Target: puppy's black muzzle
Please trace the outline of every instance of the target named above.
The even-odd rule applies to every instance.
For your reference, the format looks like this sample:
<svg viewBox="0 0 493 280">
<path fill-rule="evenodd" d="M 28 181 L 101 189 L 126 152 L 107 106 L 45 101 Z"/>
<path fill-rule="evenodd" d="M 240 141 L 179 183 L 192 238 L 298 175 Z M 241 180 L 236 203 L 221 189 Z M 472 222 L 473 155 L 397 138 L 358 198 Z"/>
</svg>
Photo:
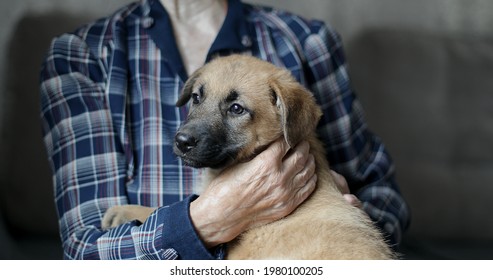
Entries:
<svg viewBox="0 0 493 280">
<path fill-rule="evenodd" d="M 186 133 L 178 132 L 175 137 L 175 144 L 178 149 L 184 154 L 188 153 L 189 152 L 197 146 L 197 140 L 193 135 Z"/>
<path fill-rule="evenodd" d="M 176 155 L 183 160 L 184 164 L 196 168 L 208 167 L 213 168 L 219 168 L 225 166 L 236 157 L 236 147 L 231 147 L 227 140 L 224 130 L 211 127 L 210 124 L 202 122 L 197 122 L 191 123 L 189 122 L 181 127 L 176 133 L 174 141 L 175 141 L 173 150 Z"/>
</svg>

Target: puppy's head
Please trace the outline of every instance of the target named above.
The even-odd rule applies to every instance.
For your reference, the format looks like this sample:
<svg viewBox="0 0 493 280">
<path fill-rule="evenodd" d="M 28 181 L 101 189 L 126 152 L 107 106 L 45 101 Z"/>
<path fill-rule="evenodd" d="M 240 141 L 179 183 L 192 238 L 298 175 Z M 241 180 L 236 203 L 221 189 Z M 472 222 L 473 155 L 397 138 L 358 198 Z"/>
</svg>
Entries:
<svg viewBox="0 0 493 280">
<path fill-rule="evenodd" d="M 189 112 L 186 122 L 178 131 L 175 137 L 174 151 L 187 164 L 193 167 L 221 168 L 237 162 L 248 160 L 282 135 L 292 148 L 314 130 L 322 113 L 311 94 L 293 78 L 288 71 L 250 56 L 233 55 L 215 59 L 195 72 L 185 84 L 182 95 L 177 102 L 177 106 L 182 106 L 190 102 Z"/>
</svg>

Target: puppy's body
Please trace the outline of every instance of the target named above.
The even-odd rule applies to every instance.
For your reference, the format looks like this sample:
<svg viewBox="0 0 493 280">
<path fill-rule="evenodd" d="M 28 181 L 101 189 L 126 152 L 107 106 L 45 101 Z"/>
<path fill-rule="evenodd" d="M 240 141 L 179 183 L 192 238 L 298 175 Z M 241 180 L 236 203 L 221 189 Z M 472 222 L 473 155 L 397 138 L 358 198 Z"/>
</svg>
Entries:
<svg viewBox="0 0 493 280">
<path fill-rule="evenodd" d="M 381 235 L 364 212 L 346 202 L 330 175 L 323 145 L 317 138 L 315 130 L 321 111 L 316 104 L 312 95 L 296 82 L 289 72 L 252 57 L 234 55 L 216 59 L 195 72 L 185 84 L 183 94 L 176 104 L 182 106 L 192 99 L 187 122 L 177 131 L 175 152 L 185 163 L 194 167 L 207 167 L 202 185 L 206 186 L 223 169 L 234 164 L 248 160 L 275 140 L 283 136 L 291 147 L 303 140 L 308 140 L 316 162 L 317 187 L 310 197 L 288 216 L 276 222 L 248 230 L 230 243 L 227 258 L 232 259 L 388 259 L 394 257 Z M 137 219 L 144 221 L 153 209 L 139 206 L 118 206 L 110 209 L 103 219 L 103 227 L 111 227 L 130 220 Z"/>
<path fill-rule="evenodd" d="M 228 259 L 378 259 L 386 259 L 393 258 L 392 252 L 388 248 L 381 235 L 365 213 L 347 202 L 337 188 L 329 171 L 329 167 L 324 155 L 324 149 L 317 137 L 313 135 L 308 138 L 312 152 L 315 156 L 318 177 L 317 186 L 313 194 L 291 214 L 282 220 L 253 229 L 244 233 L 231 244 L 228 253 Z"/>
</svg>

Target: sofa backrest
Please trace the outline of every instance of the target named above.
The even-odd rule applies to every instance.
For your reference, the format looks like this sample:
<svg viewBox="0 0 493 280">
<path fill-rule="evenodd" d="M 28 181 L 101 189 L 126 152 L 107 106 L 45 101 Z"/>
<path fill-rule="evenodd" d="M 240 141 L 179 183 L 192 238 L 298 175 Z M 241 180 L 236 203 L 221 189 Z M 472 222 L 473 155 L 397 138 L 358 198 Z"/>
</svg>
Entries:
<svg viewBox="0 0 493 280">
<path fill-rule="evenodd" d="M 493 197 L 493 78 L 493 37 L 455 36 L 401 30 L 375 30 L 364 33 L 348 45 L 349 64 L 353 85 L 362 101 L 370 126 L 386 143 L 397 165 L 397 179 L 404 195 L 410 204 L 412 212 L 412 223 L 408 234 L 417 237 L 452 239 L 493 239 L 493 207 L 491 201 Z"/>
</svg>

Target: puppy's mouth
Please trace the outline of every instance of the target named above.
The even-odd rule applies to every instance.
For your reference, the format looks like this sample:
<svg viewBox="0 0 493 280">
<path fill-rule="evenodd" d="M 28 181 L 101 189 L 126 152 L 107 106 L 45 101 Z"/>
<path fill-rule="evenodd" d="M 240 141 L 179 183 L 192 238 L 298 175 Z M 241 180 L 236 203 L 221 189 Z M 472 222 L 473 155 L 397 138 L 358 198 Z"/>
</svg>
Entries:
<svg viewBox="0 0 493 280">
<path fill-rule="evenodd" d="M 223 145 L 213 145 L 215 146 L 205 148 L 197 147 L 192 150 L 188 152 L 184 153 L 175 147 L 174 151 L 176 155 L 180 158 L 185 165 L 195 168 L 208 168 L 217 169 L 224 168 L 233 164 L 236 162 L 238 152 L 236 149 L 228 148 L 224 148 Z"/>
<path fill-rule="evenodd" d="M 224 148 L 228 145 L 222 144 L 224 145 L 217 145 L 213 147 L 206 148 L 206 152 L 191 151 L 187 153 L 184 153 L 175 148 L 175 153 L 182 161 L 185 165 L 194 168 L 201 168 L 222 169 L 235 164 L 248 162 L 255 158 L 259 154 L 268 148 L 269 144 L 263 145 L 255 148 L 253 152 L 248 154 L 242 155 L 241 154 L 242 147 L 234 147 Z"/>
<path fill-rule="evenodd" d="M 199 160 L 185 156 L 180 156 L 181 159 L 184 164 L 191 167 L 200 169 L 201 168 L 206 168 L 217 169 L 224 168 L 232 164 L 232 160 L 225 159 L 220 161 L 205 160 L 207 161 Z"/>
</svg>

